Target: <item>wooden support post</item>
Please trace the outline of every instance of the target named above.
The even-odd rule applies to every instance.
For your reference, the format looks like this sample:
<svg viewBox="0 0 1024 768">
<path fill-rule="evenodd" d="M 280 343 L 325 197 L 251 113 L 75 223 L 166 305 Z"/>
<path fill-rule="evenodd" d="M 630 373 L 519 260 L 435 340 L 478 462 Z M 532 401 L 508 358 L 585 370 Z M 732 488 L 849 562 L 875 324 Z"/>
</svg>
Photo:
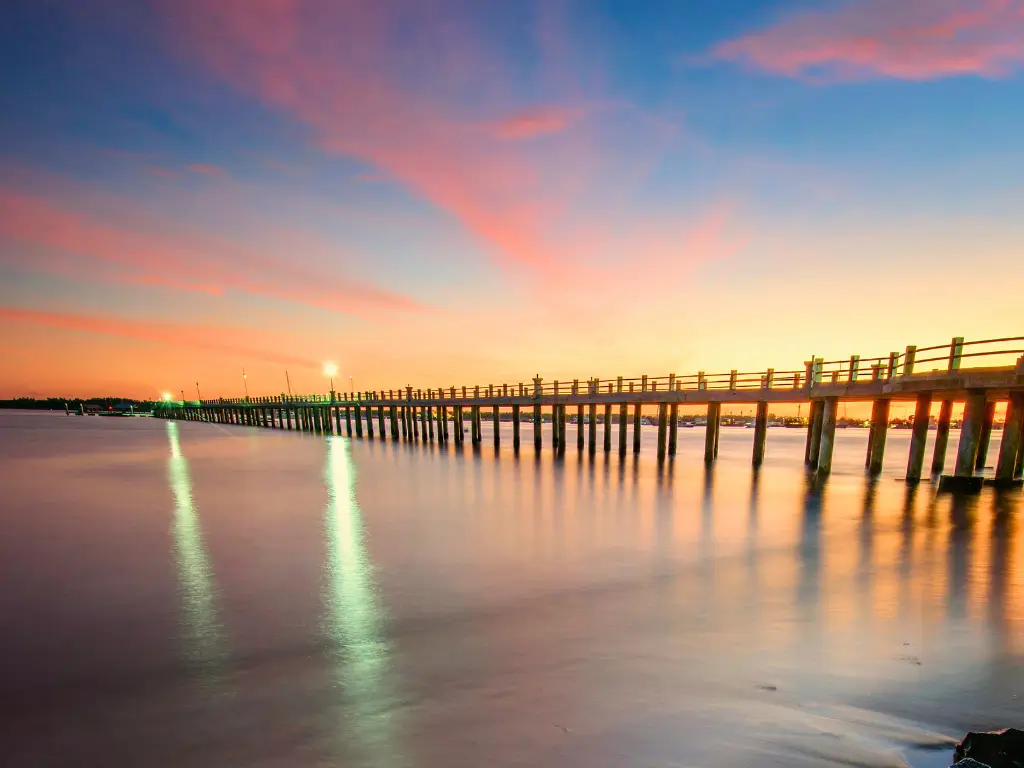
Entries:
<svg viewBox="0 0 1024 768">
<path fill-rule="evenodd" d="M 932 475 L 939 475 L 943 472 L 947 451 L 953 405 L 953 400 L 942 400 L 937 426 L 931 471 Z"/>
<path fill-rule="evenodd" d="M 908 459 L 906 479 L 907 483 L 914 483 L 920 481 L 922 474 L 929 423 L 931 403 L 931 396 L 928 392 L 917 395 L 914 420 Z"/>
<path fill-rule="evenodd" d="M 362 416 L 362 410 L 361 405 L 357 403 L 353 407 L 353 416 L 356 434 L 357 439 L 362 439 L 363 435 Z"/>
<path fill-rule="evenodd" d="M 384 405 L 377 405 L 378 431 L 381 439 L 384 440 L 386 437 L 384 410 Z"/>
<path fill-rule="evenodd" d="M 341 416 L 342 410 L 340 406 L 336 406 L 334 409 L 336 431 L 336 435 L 341 436 L 342 434 L 342 429 Z"/>
<path fill-rule="evenodd" d="M 713 463 L 717 457 L 720 422 L 721 403 L 716 402 L 708 403 L 704 459 L 706 464 Z"/>
<path fill-rule="evenodd" d="M 1016 461 L 1016 457 L 1021 450 L 1021 436 L 1024 429 L 1024 393 L 1011 393 L 1008 403 L 995 475 L 997 482 L 1008 483 L 1013 480 Z"/>
<path fill-rule="evenodd" d="M 558 418 L 558 432 L 559 436 L 558 453 L 560 455 L 564 455 L 566 447 L 566 406 L 563 404 L 557 406 Z"/>
<path fill-rule="evenodd" d="M 588 409 L 588 451 L 590 455 L 594 455 L 596 451 L 597 417 L 597 405 L 591 402 Z"/>
<path fill-rule="evenodd" d="M 433 409 L 430 405 L 425 408 L 425 413 L 427 440 L 433 442 L 435 438 L 434 427 Z"/>
<path fill-rule="evenodd" d="M 877 475 L 881 473 L 884 461 L 884 454 L 888 429 L 890 403 L 889 399 L 880 399 L 873 402 L 866 461 L 866 465 L 870 475 Z"/>
<path fill-rule="evenodd" d="M 983 471 L 986 465 L 987 457 L 993 426 L 996 401 L 987 401 L 985 407 L 981 431 L 975 468 L 978 471 Z"/>
<path fill-rule="evenodd" d="M 400 438 L 398 419 L 398 409 L 395 405 L 391 405 L 389 409 L 390 427 L 392 440 L 396 441 Z M 339 435 L 341 431 L 340 420 L 339 416 L 338 428 Z"/>
<path fill-rule="evenodd" d="M 752 460 L 752 466 L 758 468 L 763 464 L 765 453 L 768 417 L 768 402 L 762 401 L 757 403 L 755 420 L 754 437 Z"/>
<path fill-rule="evenodd" d="M 973 476 L 976 464 L 986 411 L 986 399 L 984 390 L 969 390 L 967 397 L 962 424 L 955 468 L 955 477 L 969 477 Z"/>
<path fill-rule="evenodd" d="M 627 450 L 627 435 L 628 405 L 625 403 L 621 403 L 619 409 L 618 426 L 619 430 L 618 437 L 618 445 L 620 457 L 625 457 Z"/>
<path fill-rule="evenodd" d="M 494 448 L 498 449 L 500 445 L 500 409 L 496 403 L 492 408 L 493 440 Z"/>
<path fill-rule="evenodd" d="M 420 412 L 420 438 L 423 443 L 427 443 L 429 439 L 428 432 L 428 413 L 429 409 L 425 406 L 421 406 L 419 410 Z"/>
<path fill-rule="evenodd" d="M 838 398 L 830 397 L 824 399 L 821 434 L 816 469 L 819 474 L 826 475 L 831 472 L 837 419 L 838 403 Z"/>
<path fill-rule="evenodd" d="M 1014 479 L 1021 478 L 1024 473 L 1024 438 L 1022 438 L 1020 442 L 1020 446 L 1018 450 L 1013 475 Z"/>
<path fill-rule="evenodd" d="M 372 406 L 368 405 L 365 407 L 367 436 L 370 440 L 374 438 L 374 432 Z"/>
<path fill-rule="evenodd" d="M 552 431 L 552 446 L 553 450 L 557 451 L 560 443 L 559 426 L 559 406 L 553 404 L 551 413 Z"/>
<path fill-rule="evenodd" d="M 670 405 L 669 418 L 669 433 L 668 456 L 675 456 L 677 451 L 678 415 L 678 406 L 675 402 Z"/>
<path fill-rule="evenodd" d="M 482 433 L 481 410 L 481 406 L 475 405 L 473 408 L 473 441 L 476 445 L 482 443 Z"/>
<path fill-rule="evenodd" d="M 658 461 L 664 461 L 667 451 L 668 413 L 668 407 L 667 403 L 660 403 L 658 406 L 658 431 L 657 454 Z"/>
<path fill-rule="evenodd" d="M 534 407 L 533 421 L 534 425 L 534 439 L 535 451 L 539 453 L 542 448 L 542 413 L 540 404 L 536 404 Z"/>
<path fill-rule="evenodd" d="M 612 411 L 612 406 L 610 403 L 606 403 L 604 409 L 604 421 L 603 444 L 603 449 L 606 454 L 611 452 L 611 433 Z"/>
<path fill-rule="evenodd" d="M 520 448 L 520 405 L 512 405 L 513 431 L 513 448 L 515 452 L 518 452 Z"/>
<path fill-rule="evenodd" d="M 584 406 L 580 403 L 577 407 L 577 447 L 579 452 L 582 453 L 584 449 Z"/>
<path fill-rule="evenodd" d="M 805 465 L 812 468 L 816 467 L 817 459 L 820 447 L 820 440 L 824 403 L 822 400 L 811 400 L 807 437 L 805 443 Z"/>
</svg>

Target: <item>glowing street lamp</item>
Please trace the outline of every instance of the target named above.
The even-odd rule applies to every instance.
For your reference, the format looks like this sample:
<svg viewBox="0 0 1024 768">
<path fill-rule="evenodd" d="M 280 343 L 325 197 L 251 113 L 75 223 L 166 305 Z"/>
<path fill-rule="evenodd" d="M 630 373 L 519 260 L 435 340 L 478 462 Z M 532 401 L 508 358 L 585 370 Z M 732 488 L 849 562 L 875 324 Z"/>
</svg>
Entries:
<svg viewBox="0 0 1024 768">
<path fill-rule="evenodd" d="M 164 402 L 170 402 L 172 397 L 171 393 L 167 392 L 163 392 L 165 393 L 162 393 L 161 398 Z"/>
<path fill-rule="evenodd" d="M 323 374 L 330 378 L 330 384 L 331 400 L 335 400 L 335 393 L 333 381 L 333 376 L 338 373 L 338 369 L 337 365 L 331 362 L 325 362 L 323 365 Z"/>
<path fill-rule="evenodd" d="M 245 398 L 248 403 L 249 398 L 247 387 L 247 376 L 243 367 L 242 372 L 242 376 L 245 389 Z"/>
</svg>

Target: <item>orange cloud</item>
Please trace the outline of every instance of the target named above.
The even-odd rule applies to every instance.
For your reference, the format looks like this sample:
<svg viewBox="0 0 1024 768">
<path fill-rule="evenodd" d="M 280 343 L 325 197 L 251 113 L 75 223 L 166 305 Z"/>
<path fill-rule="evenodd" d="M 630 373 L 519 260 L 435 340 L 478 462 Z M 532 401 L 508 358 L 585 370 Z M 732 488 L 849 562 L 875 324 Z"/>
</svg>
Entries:
<svg viewBox="0 0 1024 768">
<path fill-rule="evenodd" d="M 45 248 L 53 256 L 36 258 L 31 264 L 22 263 L 14 248 L 0 251 L 0 260 L 21 268 L 46 269 L 54 273 L 83 272 L 82 257 L 98 266 L 117 267 L 115 279 L 216 294 L 230 290 L 284 300 L 354 315 L 376 315 L 383 312 L 431 312 L 435 310 L 405 296 L 353 278 L 343 278 L 294 262 L 291 253 L 277 254 L 251 250 L 207 235 L 151 230 L 148 223 L 126 211 L 123 219 L 111 221 L 65 207 L 59 203 L 0 186 L 0 234 L 30 245 Z M 311 246 L 327 250 L 329 246 L 315 243 Z M 311 244 L 303 242 L 306 251 Z"/>
<path fill-rule="evenodd" d="M 793 15 L 764 30 L 719 45 L 712 51 L 713 58 L 741 63 L 779 75 L 843 81 L 880 77 L 910 80 L 924 80 L 963 75 L 994 77 L 1005 75 L 1024 64 L 1024 0 L 871 0 L 848 4 L 835 10 L 811 11 Z"/>
<path fill-rule="evenodd" d="M 227 354 L 236 357 L 313 368 L 320 367 L 318 362 L 295 356 L 281 354 L 265 347 L 249 347 L 235 341 L 251 338 L 251 332 L 239 329 L 138 321 L 117 318 L 31 310 L 0 306 L 0 320 L 68 331 L 118 337 Z"/>
<path fill-rule="evenodd" d="M 560 133 L 568 129 L 581 115 L 581 110 L 562 107 L 538 107 L 514 114 L 498 122 L 494 127 L 496 136 L 501 139 L 510 140 L 518 140 L 529 139 L 550 134 Z"/>
</svg>

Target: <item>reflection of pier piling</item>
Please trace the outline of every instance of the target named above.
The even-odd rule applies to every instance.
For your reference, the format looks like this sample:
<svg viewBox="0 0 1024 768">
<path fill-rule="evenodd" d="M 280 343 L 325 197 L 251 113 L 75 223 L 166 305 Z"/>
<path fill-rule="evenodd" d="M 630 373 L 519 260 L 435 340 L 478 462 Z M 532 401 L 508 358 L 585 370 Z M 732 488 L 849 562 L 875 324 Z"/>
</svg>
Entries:
<svg viewBox="0 0 1024 768">
<path fill-rule="evenodd" d="M 1024 460 L 1024 336 L 972 342 L 956 337 L 951 343 L 866 359 L 856 355 L 832 362 L 813 356 L 801 370 L 714 374 L 679 376 L 576 380 L 569 385 L 533 378 L 532 387 L 523 383 L 414 391 L 412 387 L 388 391 L 160 403 L 156 414 L 166 418 L 243 425 L 337 435 L 344 429 L 347 437 L 414 442 L 448 442 L 451 417 L 456 447 L 463 444 L 467 408 L 471 443 L 478 448 L 482 441 L 482 412 L 489 412 L 495 450 L 500 449 L 501 421 L 511 413 L 514 451 L 519 449 L 522 416 L 532 421 L 535 451 L 543 451 L 542 429 L 545 413 L 550 413 L 551 442 L 554 453 L 564 455 L 569 436 L 566 423 L 567 408 L 575 414 L 577 450 L 597 454 L 599 421 L 604 421 L 601 449 L 608 455 L 613 451 L 612 426 L 618 426 L 618 454 L 625 458 L 631 441 L 633 454 L 641 453 L 641 431 L 648 418 L 656 416 L 658 461 L 676 454 L 680 406 L 707 408 L 704 461 L 711 465 L 717 459 L 723 407 L 755 404 L 752 462 L 755 467 L 763 463 L 767 449 L 770 406 L 810 403 L 804 463 L 823 477 L 831 471 L 840 402 L 871 402 L 872 408 L 865 466 L 871 476 L 881 473 L 892 402 L 914 402 L 913 430 L 906 474 L 908 482 L 919 482 L 924 472 L 925 450 L 932 403 L 940 402 L 931 475 L 943 472 L 955 402 L 966 404 L 953 477 L 943 478 L 942 487 L 973 489 L 981 486 L 997 403 L 1007 401 L 1007 415 L 992 482 L 1004 485 L 1018 484 Z M 928 364 L 940 365 L 925 372 Z"/>
</svg>

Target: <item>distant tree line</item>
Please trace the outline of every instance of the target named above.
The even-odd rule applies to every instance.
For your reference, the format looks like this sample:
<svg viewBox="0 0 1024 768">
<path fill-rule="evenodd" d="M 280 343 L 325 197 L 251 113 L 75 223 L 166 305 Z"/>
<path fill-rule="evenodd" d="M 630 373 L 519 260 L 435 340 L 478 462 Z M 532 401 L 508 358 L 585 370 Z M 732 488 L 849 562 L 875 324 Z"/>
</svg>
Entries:
<svg viewBox="0 0 1024 768">
<path fill-rule="evenodd" d="M 108 397 L 86 398 L 58 398 L 54 397 L 42 399 L 22 397 L 12 399 L 0 400 L 0 409 L 46 410 L 64 410 L 65 405 L 72 410 L 77 410 L 81 405 L 94 406 L 104 409 L 112 408 L 117 405 L 130 405 L 151 407 L 153 402 L 128 398 Z"/>
</svg>

